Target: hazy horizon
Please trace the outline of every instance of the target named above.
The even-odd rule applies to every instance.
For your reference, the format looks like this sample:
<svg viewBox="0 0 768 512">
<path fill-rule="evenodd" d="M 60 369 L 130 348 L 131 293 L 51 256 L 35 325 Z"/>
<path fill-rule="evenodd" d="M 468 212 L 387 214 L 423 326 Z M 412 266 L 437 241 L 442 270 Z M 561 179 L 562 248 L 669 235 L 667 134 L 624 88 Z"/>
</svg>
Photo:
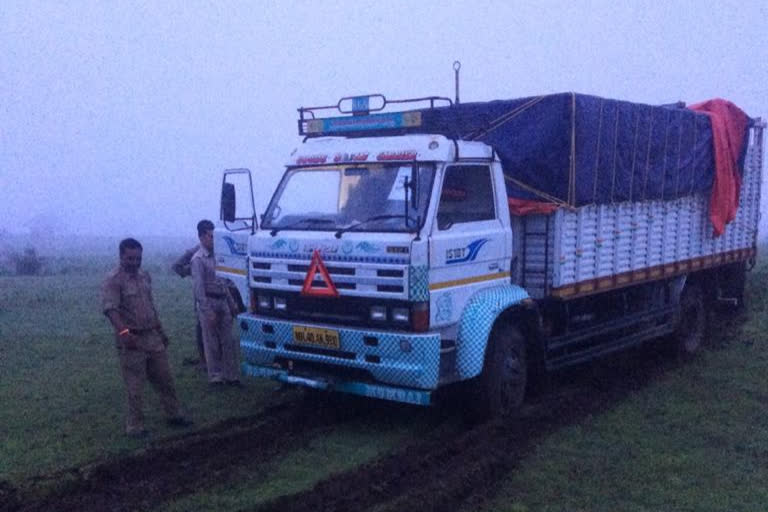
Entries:
<svg viewBox="0 0 768 512">
<path fill-rule="evenodd" d="M 753 117 L 768 117 L 768 39 L 764 29 L 768 11 L 766 2 L 721 2 L 707 8 L 695 1 L 637 2 L 625 6 L 609 2 L 419 2 L 294 1 L 252 4 L 244 2 L 24 2 L 11 0 L 0 5 L 0 91 L 0 189 L 6 192 L 0 210 L 6 232 L 27 232 L 44 225 L 59 234 L 188 236 L 192 241 L 199 218 L 216 218 L 222 169 L 247 166 L 255 173 L 257 209 L 262 212 L 293 148 L 300 144 L 296 123 L 298 106 L 335 104 L 340 97 L 377 92 L 391 98 L 454 94 L 453 60 L 461 60 L 461 100 L 477 101 L 571 91 L 649 104 L 694 103 L 714 97 L 730 99 Z M 765 216 L 760 224 L 763 238 L 767 233 Z M 768 199 L 764 182 L 763 210 Z"/>
</svg>

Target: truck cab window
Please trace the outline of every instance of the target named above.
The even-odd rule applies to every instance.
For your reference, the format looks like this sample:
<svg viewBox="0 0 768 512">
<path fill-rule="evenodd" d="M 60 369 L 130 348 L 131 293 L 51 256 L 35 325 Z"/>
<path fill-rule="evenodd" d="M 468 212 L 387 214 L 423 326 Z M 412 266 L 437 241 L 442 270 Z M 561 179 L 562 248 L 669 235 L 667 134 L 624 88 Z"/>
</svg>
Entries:
<svg viewBox="0 0 768 512">
<path fill-rule="evenodd" d="M 456 165 L 447 168 L 444 180 L 437 214 L 438 228 L 442 230 L 448 229 L 454 224 L 495 219 L 493 188 L 491 182 L 490 167 L 481 165 Z"/>
</svg>

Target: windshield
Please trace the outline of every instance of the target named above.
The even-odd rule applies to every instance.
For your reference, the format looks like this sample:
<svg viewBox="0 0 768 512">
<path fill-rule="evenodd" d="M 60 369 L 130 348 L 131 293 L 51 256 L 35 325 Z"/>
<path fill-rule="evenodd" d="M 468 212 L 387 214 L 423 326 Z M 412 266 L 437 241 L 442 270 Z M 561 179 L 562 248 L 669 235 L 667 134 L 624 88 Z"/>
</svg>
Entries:
<svg viewBox="0 0 768 512">
<path fill-rule="evenodd" d="M 435 172 L 433 163 L 400 163 L 376 164 L 350 165 L 291 169 L 286 172 L 263 218 L 263 227 L 271 230 L 294 229 L 365 231 L 414 231 L 423 224 Z"/>
</svg>

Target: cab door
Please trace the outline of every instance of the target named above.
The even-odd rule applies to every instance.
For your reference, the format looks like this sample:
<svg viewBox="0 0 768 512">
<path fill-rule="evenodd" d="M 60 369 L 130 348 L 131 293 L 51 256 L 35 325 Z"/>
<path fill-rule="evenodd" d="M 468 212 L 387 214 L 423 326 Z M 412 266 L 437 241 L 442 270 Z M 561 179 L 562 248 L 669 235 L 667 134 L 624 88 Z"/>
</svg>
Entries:
<svg viewBox="0 0 768 512">
<path fill-rule="evenodd" d="M 251 174 L 250 169 L 225 169 L 222 179 L 220 210 L 220 223 L 214 231 L 214 251 L 216 263 L 216 274 L 220 277 L 228 279 L 233 283 L 238 292 L 243 307 L 247 310 L 249 305 L 248 280 L 248 238 L 258 230 Z"/>
<path fill-rule="evenodd" d="M 496 211 L 496 194 L 490 165 L 485 163 L 458 163 L 445 167 L 438 206 L 430 240 L 430 295 L 431 327 L 438 327 L 457 322 L 465 304 L 474 293 L 483 288 L 509 281 L 509 271 L 507 264 L 507 241 L 506 230 L 499 218 L 500 214 L 509 214 Z"/>
</svg>

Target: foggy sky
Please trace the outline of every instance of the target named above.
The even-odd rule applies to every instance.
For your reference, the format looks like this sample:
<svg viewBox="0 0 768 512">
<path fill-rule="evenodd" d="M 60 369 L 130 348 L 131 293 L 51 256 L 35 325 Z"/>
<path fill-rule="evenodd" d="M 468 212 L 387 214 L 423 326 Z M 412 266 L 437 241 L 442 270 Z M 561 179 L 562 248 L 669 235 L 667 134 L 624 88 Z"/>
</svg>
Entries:
<svg viewBox="0 0 768 512">
<path fill-rule="evenodd" d="M 339 97 L 380 92 L 391 99 L 431 95 L 454 96 L 452 61 L 461 60 L 461 101 L 477 101 L 571 91 L 652 104 L 700 101 L 719 96 L 733 101 L 753 117 L 768 117 L 768 3 L 763 0 L 636 2 L 620 7 L 617 2 L 560 2 L 316 1 L 234 2 L 162 1 L 45 2 L 6 0 L 0 4 L 0 218 L 5 229 L 22 232 L 41 218 L 61 232 L 123 236 L 130 234 L 186 234 L 195 239 L 194 225 L 201 218 L 217 218 L 221 169 L 246 166 L 256 173 L 256 200 L 262 212 L 292 150 L 300 141 L 296 131 L 296 107 L 335 104 Z"/>
</svg>

